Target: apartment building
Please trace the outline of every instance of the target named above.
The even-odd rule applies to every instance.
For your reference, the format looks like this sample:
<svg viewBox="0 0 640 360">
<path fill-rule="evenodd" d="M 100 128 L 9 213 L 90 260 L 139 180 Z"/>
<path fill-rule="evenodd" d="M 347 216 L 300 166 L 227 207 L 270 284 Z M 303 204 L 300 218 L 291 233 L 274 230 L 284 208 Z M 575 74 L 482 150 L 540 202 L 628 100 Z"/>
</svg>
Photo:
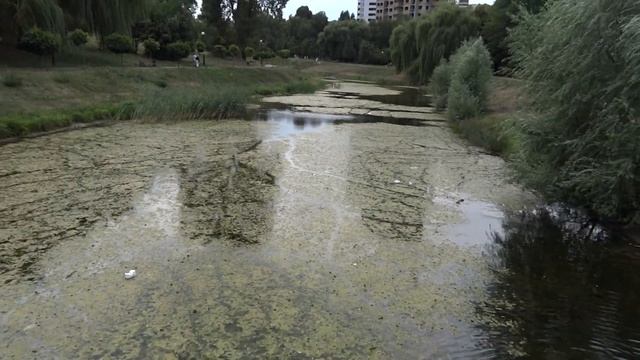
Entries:
<svg viewBox="0 0 640 360">
<path fill-rule="evenodd" d="M 434 9 L 440 1 L 444 2 L 448 0 L 386 0 L 384 1 L 378 0 L 376 5 L 376 20 L 380 21 L 383 20 L 391 20 L 401 18 L 412 18 L 421 16 Z M 466 1 L 468 5 L 468 0 Z"/>
<path fill-rule="evenodd" d="M 376 16 L 377 4 L 378 0 L 358 0 L 358 4 L 357 19 L 359 20 L 368 22 L 376 20 Z"/>
</svg>

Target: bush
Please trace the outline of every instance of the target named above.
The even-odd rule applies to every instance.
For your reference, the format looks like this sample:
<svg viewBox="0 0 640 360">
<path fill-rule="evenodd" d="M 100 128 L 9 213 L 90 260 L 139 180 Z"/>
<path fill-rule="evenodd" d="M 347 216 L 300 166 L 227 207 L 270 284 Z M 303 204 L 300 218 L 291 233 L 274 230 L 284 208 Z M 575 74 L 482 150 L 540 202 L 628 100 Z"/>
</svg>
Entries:
<svg viewBox="0 0 640 360">
<path fill-rule="evenodd" d="M 430 90 L 433 96 L 435 106 L 437 110 L 443 110 L 447 107 L 448 99 L 448 94 L 451 83 L 452 71 L 452 65 L 445 59 L 443 59 L 439 66 L 435 69 L 431 78 L 430 86 Z"/>
<path fill-rule="evenodd" d="M 110 51 L 117 54 L 122 54 L 132 52 L 132 39 L 124 34 L 114 33 L 104 38 L 104 46 Z"/>
<path fill-rule="evenodd" d="M 149 38 L 143 41 L 144 53 L 144 54 L 149 57 L 155 57 L 160 49 L 160 43 L 155 40 L 151 38 Z"/>
<path fill-rule="evenodd" d="M 254 48 L 250 47 L 246 47 L 244 50 L 244 54 L 246 59 L 249 60 L 253 58 L 255 54 L 255 52 Z"/>
<path fill-rule="evenodd" d="M 282 58 L 283 59 L 288 59 L 290 56 L 291 55 L 290 50 L 286 49 L 282 49 L 277 52 L 278 57 Z"/>
<path fill-rule="evenodd" d="M 240 48 L 237 45 L 233 44 L 231 45 L 230 45 L 228 50 L 230 55 L 232 58 L 237 59 L 241 54 Z"/>
<path fill-rule="evenodd" d="M 7 74 L 2 77 L 2 81 L 3 85 L 7 87 L 14 88 L 21 87 L 23 83 L 22 79 L 19 77 L 13 74 Z"/>
<path fill-rule="evenodd" d="M 467 41 L 456 51 L 451 60 L 451 82 L 447 96 L 448 106 L 448 116 L 451 120 L 455 120 L 459 121 L 477 116 L 486 109 L 488 88 L 492 75 L 492 65 L 490 55 L 481 38 L 473 41 Z"/>
<path fill-rule="evenodd" d="M 275 57 L 276 55 L 273 50 L 267 47 L 264 48 L 259 50 L 254 57 L 256 59 L 260 60 L 271 59 Z"/>
<path fill-rule="evenodd" d="M 215 45 L 213 49 L 213 54 L 214 56 L 219 58 L 223 58 L 226 56 L 227 52 L 227 50 L 225 46 L 221 45 Z"/>
<path fill-rule="evenodd" d="M 195 49 L 199 52 L 204 52 L 206 48 L 206 46 L 204 42 L 200 40 L 199 40 L 195 42 Z"/>
<path fill-rule="evenodd" d="M 86 32 L 80 29 L 76 29 L 68 34 L 68 38 L 70 42 L 76 46 L 81 46 L 87 43 L 88 42 L 89 34 Z"/>
<path fill-rule="evenodd" d="M 55 53 L 59 51 L 61 43 L 59 37 L 53 33 L 41 30 L 38 28 L 32 28 L 23 35 L 19 42 L 18 47 L 24 50 L 41 56 L 46 55 L 50 55 L 52 60 L 52 64 L 55 64 Z"/>
<path fill-rule="evenodd" d="M 182 59 L 188 56 L 192 52 L 191 48 L 189 44 L 184 42 L 179 41 L 177 42 L 171 43 L 161 48 L 156 56 L 159 59 L 175 61 Z"/>
</svg>

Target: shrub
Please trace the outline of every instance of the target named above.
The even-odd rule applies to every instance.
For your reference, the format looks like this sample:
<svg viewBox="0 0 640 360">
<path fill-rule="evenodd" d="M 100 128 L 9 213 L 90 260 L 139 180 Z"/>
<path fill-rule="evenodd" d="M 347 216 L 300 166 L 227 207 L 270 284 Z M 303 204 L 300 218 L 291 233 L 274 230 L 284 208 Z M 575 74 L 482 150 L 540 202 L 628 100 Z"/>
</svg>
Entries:
<svg viewBox="0 0 640 360">
<path fill-rule="evenodd" d="M 114 33 L 104 38 L 104 44 L 107 49 L 116 54 L 121 54 L 121 65 L 124 61 L 123 54 L 126 53 L 132 52 L 132 39 L 124 34 Z"/>
<path fill-rule="evenodd" d="M 19 77 L 13 74 L 7 74 L 2 77 L 2 81 L 3 85 L 7 87 L 14 88 L 21 87 L 23 83 L 22 79 Z"/>
<path fill-rule="evenodd" d="M 76 46 L 81 46 L 87 43 L 88 42 L 89 34 L 86 32 L 80 29 L 76 29 L 68 34 L 68 38 L 71 42 L 73 44 Z"/>
<path fill-rule="evenodd" d="M 259 60 L 271 59 L 275 57 L 276 55 L 273 50 L 267 47 L 261 49 L 255 54 L 254 58 L 258 59 Z"/>
<path fill-rule="evenodd" d="M 206 46 L 204 42 L 200 40 L 199 40 L 195 42 L 195 49 L 199 52 L 204 52 L 206 48 Z"/>
<path fill-rule="evenodd" d="M 240 57 L 241 53 L 240 49 L 237 45 L 233 44 L 231 45 L 230 45 L 228 50 L 230 55 L 232 58 L 236 58 Z"/>
<path fill-rule="evenodd" d="M 452 69 L 452 65 L 445 59 L 443 59 L 439 66 L 435 69 L 431 78 L 430 86 L 430 90 L 433 96 L 435 106 L 437 110 L 443 110 L 447 107 L 448 99 L 448 94 L 451 83 Z"/>
<path fill-rule="evenodd" d="M 492 75 L 492 65 L 490 55 L 481 38 L 473 41 L 467 41 L 456 51 L 451 60 L 452 71 L 451 72 L 451 82 L 447 96 L 448 104 L 448 117 L 452 120 L 462 120 L 477 116 L 486 109 L 488 88 Z"/>
<path fill-rule="evenodd" d="M 51 55 L 52 65 L 55 65 L 55 53 L 59 51 L 61 42 L 58 36 L 50 32 L 44 31 L 37 28 L 32 28 L 23 35 L 19 42 L 18 47 L 24 50 L 41 56 L 46 55 Z"/>
<path fill-rule="evenodd" d="M 104 44 L 107 49 L 112 52 L 118 54 L 128 53 L 132 51 L 132 39 L 124 34 L 114 33 L 109 35 L 104 38 Z"/>
<path fill-rule="evenodd" d="M 286 49 L 282 49 L 277 52 L 278 57 L 282 58 L 283 59 L 288 59 L 290 56 L 290 50 Z"/>
<path fill-rule="evenodd" d="M 253 58 L 255 54 L 255 52 L 254 48 L 250 47 L 246 47 L 244 50 L 244 54 L 246 59 L 249 60 Z"/>
<path fill-rule="evenodd" d="M 184 58 L 188 56 L 191 52 L 191 48 L 189 44 L 184 42 L 179 41 L 177 42 L 171 43 L 161 48 L 156 57 L 166 60 L 176 61 Z"/>
<path fill-rule="evenodd" d="M 213 49 L 213 55 L 216 57 L 220 58 L 224 58 L 227 52 L 227 50 L 225 46 L 221 45 L 215 45 Z"/>
<path fill-rule="evenodd" d="M 149 38 L 143 41 L 144 53 L 144 54 L 149 57 L 155 57 L 160 49 L 160 43 L 155 40 L 151 38 Z"/>
</svg>

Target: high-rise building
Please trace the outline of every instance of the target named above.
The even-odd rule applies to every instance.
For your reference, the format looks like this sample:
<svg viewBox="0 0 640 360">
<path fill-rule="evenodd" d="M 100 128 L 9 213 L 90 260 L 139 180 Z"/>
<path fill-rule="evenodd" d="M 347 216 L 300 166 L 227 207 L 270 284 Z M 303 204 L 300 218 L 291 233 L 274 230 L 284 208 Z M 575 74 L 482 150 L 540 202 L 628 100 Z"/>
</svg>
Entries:
<svg viewBox="0 0 640 360">
<path fill-rule="evenodd" d="M 358 0 L 358 8 L 357 19 L 368 22 L 376 20 L 377 0 Z"/>
<path fill-rule="evenodd" d="M 458 0 L 458 5 L 462 7 L 466 7 L 470 6 L 469 1 L 470 0 Z"/>
<path fill-rule="evenodd" d="M 378 0 L 376 8 L 376 20 L 390 20 L 402 18 L 412 18 L 419 17 L 434 9 L 440 1 L 436 0 Z"/>
</svg>

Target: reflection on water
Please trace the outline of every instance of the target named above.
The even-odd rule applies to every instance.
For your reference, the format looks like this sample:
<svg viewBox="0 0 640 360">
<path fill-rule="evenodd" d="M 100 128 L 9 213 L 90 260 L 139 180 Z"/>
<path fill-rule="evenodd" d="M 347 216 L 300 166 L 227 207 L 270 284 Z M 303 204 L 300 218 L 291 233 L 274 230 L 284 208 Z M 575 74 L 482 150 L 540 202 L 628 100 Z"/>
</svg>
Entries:
<svg viewBox="0 0 640 360">
<path fill-rule="evenodd" d="M 418 88 L 408 87 L 393 88 L 401 93 L 390 95 L 364 95 L 358 94 L 356 98 L 367 100 L 377 101 L 386 104 L 419 107 L 430 107 L 432 102 L 431 96 L 423 94 Z M 349 98 L 354 97 L 354 93 L 332 91 L 335 97 L 342 98 Z"/>
<path fill-rule="evenodd" d="M 568 211 L 547 208 L 528 212 L 509 214 L 505 220 L 503 234 L 493 233 L 491 249 L 494 256 L 497 280 L 489 289 L 492 297 L 491 306 L 482 306 L 481 310 L 500 320 L 488 329 L 491 336 L 491 346 L 503 351 L 512 351 L 515 343 L 518 352 L 532 358 L 632 358 L 640 353 L 640 250 L 588 223 L 576 221 Z"/>
<path fill-rule="evenodd" d="M 354 117 L 346 115 L 336 115 L 318 114 L 306 112 L 297 112 L 286 110 L 276 110 L 272 109 L 264 112 L 259 117 L 274 125 L 273 130 L 273 134 L 275 138 L 284 138 L 295 134 L 314 131 L 324 127 L 329 124 L 341 120 L 350 120 Z"/>
</svg>

